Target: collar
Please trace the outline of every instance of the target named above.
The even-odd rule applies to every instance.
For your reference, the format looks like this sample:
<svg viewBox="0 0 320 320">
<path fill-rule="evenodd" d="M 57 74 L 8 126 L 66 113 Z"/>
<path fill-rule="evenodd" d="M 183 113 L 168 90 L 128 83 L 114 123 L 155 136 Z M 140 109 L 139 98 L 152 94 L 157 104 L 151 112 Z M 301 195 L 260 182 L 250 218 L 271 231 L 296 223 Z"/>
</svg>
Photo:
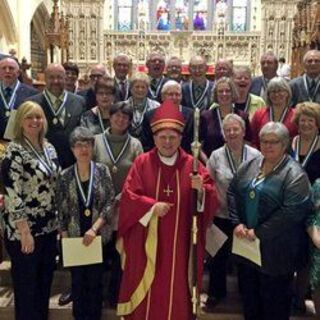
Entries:
<svg viewBox="0 0 320 320">
<path fill-rule="evenodd" d="M 158 150 L 158 155 L 161 162 L 166 165 L 171 166 L 175 165 L 176 161 L 178 157 L 179 152 L 177 150 L 175 154 L 170 157 L 165 157 L 160 154 Z"/>
<path fill-rule="evenodd" d="M 307 75 L 306 76 L 308 81 L 308 85 L 312 80 L 315 80 L 316 83 L 318 83 L 320 76 L 319 74 L 316 78 L 312 78 Z"/>
<path fill-rule="evenodd" d="M 63 90 L 62 94 L 58 97 L 57 97 L 50 92 L 49 90 L 45 89 L 46 93 L 48 96 L 52 104 L 54 105 L 56 101 L 56 100 L 60 99 L 58 100 L 63 101 L 65 93 L 65 90 Z"/>
<path fill-rule="evenodd" d="M 118 85 L 122 82 L 125 84 L 127 83 L 127 79 L 121 80 L 116 77 L 114 77 L 115 80 Z"/>
<path fill-rule="evenodd" d="M 12 92 L 15 88 L 15 87 L 19 81 L 20 80 L 16 80 L 13 84 L 9 86 L 5 86 L 3 82 L 1 82 L 1 85 L 4 90 L 7 88 L 11 88 L 12 90 Z"/>
</svg>

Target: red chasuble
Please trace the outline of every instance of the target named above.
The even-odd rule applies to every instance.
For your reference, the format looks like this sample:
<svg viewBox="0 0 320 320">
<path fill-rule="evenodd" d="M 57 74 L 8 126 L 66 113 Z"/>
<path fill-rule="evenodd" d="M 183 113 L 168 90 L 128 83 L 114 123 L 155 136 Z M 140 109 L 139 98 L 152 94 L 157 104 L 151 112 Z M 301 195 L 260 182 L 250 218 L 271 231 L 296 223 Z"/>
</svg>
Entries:
<svg viewBox="0 0 320 320">
<path fill-rule="evenodd" d="M 134 162 L 124 185 L 120 205 L 120 211 L 118 233 L 118 248 L 121 252 L 123 272 L 118 307 L 118 315 L 122 316 L 127 320 L 185 320 L 192 319 L 191 300 L 188 279 L 189 256 L 191 237 L 192 211 L 192 193 L 190 177 L 192 170 L 192 157 L 180 149 L 178 158 L 174 166 L 167 166 L 160 161 L 157 150 L 140 155 Z M 206 229 L 217 209 L 217 196 L 215 187 L 205 168 L 200 163 L 199 174 L 204 177 L 205 199 L 205 211 L 199 214 L 198 225 L 198 283 L 201 283 Z M 152 215 L 147 227 L 143 226 L 139 221 L 151 208 L 158 201 L 169 202 L 174 205 L 162 219 Z"/>
</svg>

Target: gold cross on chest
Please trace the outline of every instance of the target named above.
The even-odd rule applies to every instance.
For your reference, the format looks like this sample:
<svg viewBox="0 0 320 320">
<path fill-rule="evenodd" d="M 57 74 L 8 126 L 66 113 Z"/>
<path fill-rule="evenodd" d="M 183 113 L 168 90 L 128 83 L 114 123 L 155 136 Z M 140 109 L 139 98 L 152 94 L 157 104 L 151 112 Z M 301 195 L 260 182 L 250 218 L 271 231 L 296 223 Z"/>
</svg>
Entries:
<svg viewBox="0 0 320 320">
<path fill-rule="evenodd" d="M 174 193 L 173 192 L 172 188 L 171 190 L 168 184 L 166 189 L 163 189 L 163 192 L 166 193 L 167 197 L 170 197 L 170 193 Z"/>
</svg>

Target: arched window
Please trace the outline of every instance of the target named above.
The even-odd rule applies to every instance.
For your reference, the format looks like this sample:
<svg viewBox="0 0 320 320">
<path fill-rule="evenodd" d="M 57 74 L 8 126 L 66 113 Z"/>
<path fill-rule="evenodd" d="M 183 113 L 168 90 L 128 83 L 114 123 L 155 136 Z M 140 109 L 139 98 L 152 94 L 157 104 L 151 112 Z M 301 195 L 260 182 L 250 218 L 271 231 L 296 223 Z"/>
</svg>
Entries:
<svg viewBox="0 0 320 320">
<path fill-rule="evenodd" d="M 117 4 L 116 8 L 118 11 L 117 17 L 118 22 L 117 29 L 120 31 L 129 31 L 133 30 L 133 0 L 118 0 L 118 6 Z"/>
<path fill-rule="evenodd" d="M 176 0 L 175 5 L 175 29 L 178 30 L 188 30 L 189 24 L 189 19 L 188 15 L 189 11 L 189 0 Z"/>
<path fill-rule="evenodd" d="M 248 30 L 248 1 L 246 0 L 233 0 L 232 11 L 232 20 L 231 29 L 232 31 L 243 32 L 247 30 Z"/>
</svg>

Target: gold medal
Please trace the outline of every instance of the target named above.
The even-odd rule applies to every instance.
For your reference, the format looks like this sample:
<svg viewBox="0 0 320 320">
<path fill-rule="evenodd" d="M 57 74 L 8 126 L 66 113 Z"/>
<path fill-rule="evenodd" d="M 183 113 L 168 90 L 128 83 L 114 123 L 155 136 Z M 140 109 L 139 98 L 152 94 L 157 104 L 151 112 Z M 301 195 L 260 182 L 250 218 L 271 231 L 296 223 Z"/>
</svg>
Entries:
<svg viewBox="0 0 320 320">
<path fill-rule="evenodd" d="M 91 216 L 91 210 L 88 208 L 86 208 L 84 212 L 85 216 L 87 217 Z"/>
<path fill-rule="evenodd" d="M 112 172 L 115 173 L 119 172 L 118 171 L 118 168 L 114 165 L 112 168 Z"/>
<path fill-rule="evenodd" d="M 254 199 L 256 195 L 254 190 L 251 190 L 249 193 L 249 195 L 250 199 Z"/>
<path fill-rule="evenodd" d="M 56 124 L 58 123 L 58 119 L 56 118 L 53 119 L 53 124 L 57 125 Z"/>
</svg>

